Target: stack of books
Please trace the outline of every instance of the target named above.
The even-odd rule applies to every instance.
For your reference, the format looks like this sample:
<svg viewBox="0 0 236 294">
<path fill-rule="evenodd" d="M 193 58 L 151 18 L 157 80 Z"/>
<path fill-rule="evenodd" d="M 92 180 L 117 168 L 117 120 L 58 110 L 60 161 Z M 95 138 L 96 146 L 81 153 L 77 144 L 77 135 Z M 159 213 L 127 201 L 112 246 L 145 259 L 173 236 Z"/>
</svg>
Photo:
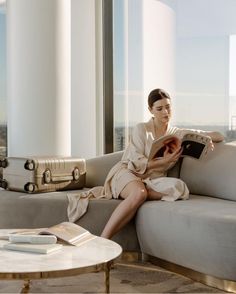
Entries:
<svg viewBox="0 0 236 294">
<path fill-rule="evenodd" d="M 3 245 L 4 249 L 45 254 L 51 253 L 57 251 L 61 249 L 63 245 L 60 243 L 64 242 L 71 245 L 78 246 L 95 238 L 96 236 L 92 234 L 88 231 L 80 226 L 73 223 L 68 222 L 64 222 L 48 228 L 44 229 L 20 229 L 8 235 L 8 242 Z"/>
</svg>

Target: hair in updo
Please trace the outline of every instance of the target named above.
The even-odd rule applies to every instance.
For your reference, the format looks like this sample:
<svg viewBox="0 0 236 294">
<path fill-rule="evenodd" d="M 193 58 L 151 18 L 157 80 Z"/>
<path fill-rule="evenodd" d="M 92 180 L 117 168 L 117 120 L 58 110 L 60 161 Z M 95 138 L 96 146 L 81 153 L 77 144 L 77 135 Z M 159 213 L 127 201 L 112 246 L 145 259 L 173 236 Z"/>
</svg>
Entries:
<svg viewBox="0 0 236 294">
<path fill-rule="evenodd" d="M 169 94 L 165 91 L 161 89 L 155 89 L 151 91 L 148 97 L 148 105 L 151 109 L 153 105 L 156 101 L 166 98 L 169 99 L 171 99 Z"/>
</svg>

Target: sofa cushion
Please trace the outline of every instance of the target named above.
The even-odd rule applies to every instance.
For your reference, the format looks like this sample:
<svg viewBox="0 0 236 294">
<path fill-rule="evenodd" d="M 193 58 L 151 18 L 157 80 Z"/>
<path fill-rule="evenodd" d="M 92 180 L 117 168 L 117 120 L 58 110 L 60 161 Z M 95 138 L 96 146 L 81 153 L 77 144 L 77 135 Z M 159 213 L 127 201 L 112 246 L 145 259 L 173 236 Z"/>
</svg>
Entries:
<svg viewBox="0 0 236 294">
<path fill-rule="evenodd" d="M 10 191 L 6 191 L 0 188 L 0 229 L 13 228 L 33 228 L 48 227 L 64 221 L 68 221 L 67 211 L 68 203 L 67 193 L 75 193 L 75 191 L 62 191 L 46 193 L 32 194 Z M 121 200 L 110 200 L 105 199 L 101 200 L 90 200 L 86 214 L 79 219 L 76 223 L 89 230 L 92 234 L 100 235 L 110 216 Z M 139 243 L 137 237 L 134 220 L 132 220 L 117 234 L 112 238 L 118 243 L 127 251 L 139 251 Z"/>
<path fill-rule="evenodd" d="M 111 215 L 114 210 L 122 200 L 112 199 L 113 200 L 102 199 L 98 200 L 94 199 L 95 200 L 90 200 L 89 204 L 88 209 L 85 215 L 80 218 L 76 223 L 84 227 L 94 234 L 99 235 L 101 234 L 104 227 Z M 136 251 L 136 252 L 140 251 L 140 248 L 137 236 L 135 225 L 135 221 L 133 218 L 122 230 L 115 235 L 112 239 L 113 240 L 120 244 L 125 251 Z"/>
<path fill-rule="evenodd" d="M 167 175 L 168 177 L 172 177 L 179 178 L 180 177 L 180 173 L 182 162 L 182 157 L 170 170 L 168 170 Z"/>
<path fill-rule="evenodd" d="M 87 169 L 86 176 L 86 187 L 103 186 L 107 175 L 111 168 L 119 161 L 120 161 L 123 154 L 123 151 L 118 151 L 120 152 L 116 152 L 104 155 L 90 159 L 86 160 L 86 171 Z"/>
<path fill-rule="evenodd" d="M 189 157 L 185 157 L 183 161 L 180 173 L 180 177 L 187 185 L 189 189 L 191 194 L 197 194 L 211 196 L 219 198 L 232 200 L 236 201 L 235 179 L 236 171 L 236 145 L 233 143 L 219 143 L 215 144 L 215 148 L 213 152 L 209 152 L 206 157 L 199 160 L 193 159 Z"/>
<path fill-rule="evenodd" d="M 46 227 L 68 220 L 67 215 L 67 210 L 68 202 L 66 192 L 55 192 L 36 194 L 30 194 L 19 192 L 7 191 L 0 189 L 0 228 L 25 228 Z"/>
<path fill-rule="evenodd" d="M 190 195 L 190 199 L 185 201 L 168 202 L 162 201 L 146 201 L 140 208 L 137 214 L 136 221 L 136 228 L 142 252 L 188 268 L 223 279 L 236 280 L 236 236 L 235 232 L 236 216 L 236 203 L 232 201 L 197 195 Z"/>
</svg>

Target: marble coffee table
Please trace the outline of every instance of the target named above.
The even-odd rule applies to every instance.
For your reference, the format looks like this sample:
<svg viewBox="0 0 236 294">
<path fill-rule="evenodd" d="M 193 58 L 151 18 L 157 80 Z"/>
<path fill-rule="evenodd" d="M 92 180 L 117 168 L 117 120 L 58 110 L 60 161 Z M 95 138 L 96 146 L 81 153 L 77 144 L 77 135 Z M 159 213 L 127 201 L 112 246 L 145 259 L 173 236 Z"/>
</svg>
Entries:
<svg viewBox="0 0 236 294">
<path fill-rule="evenodd" d="M 58 251 L 48 254 L 40 254 L 25 252 L 6 250 L 1 247 L 7 240 L 0 240 L 0 279 L 17 280 L 24 280 L 24 284 L 20 293 L 28 293 L 30 286 L 30 281 L 34 279 L 42 279 L 55 278 L 78 275 L 84 273 L 103 271 L 105 272 L 105 287 L 106 293 L 109 293 L 110 281 L 109 283 L 110 275 L 110 269 L 114 260 L 121 255 L 122 251 L 121 246 L 114 242 L 100 237 L 97 237 L 83 244 L 78 247 L 69 245 L 65 245 Z M 11 231 L 14 230 L 0 230 L 0 237 Z"/>
</svg>

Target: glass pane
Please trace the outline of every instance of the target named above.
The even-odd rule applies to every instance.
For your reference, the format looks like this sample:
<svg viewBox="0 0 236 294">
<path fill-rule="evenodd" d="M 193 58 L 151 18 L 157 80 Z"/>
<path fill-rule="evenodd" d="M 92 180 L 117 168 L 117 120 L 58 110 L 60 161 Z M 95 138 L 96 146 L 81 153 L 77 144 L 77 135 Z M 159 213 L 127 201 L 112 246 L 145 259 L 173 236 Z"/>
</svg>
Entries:
<svg viewBox="0 0 236 294">
<path fill-rule="evenodd" d="M 234 140 L 236 137 L 236 35 L 231 35 L 229 39 L 229 129 L 227 134 L 228 140 Z"/>
<path fill-rule="evenodd" d="M 0 4 L 0 156 L 6 156 L 7 137 L 6 116 L 7 111 L 6 106 L 6 19 L 5 8 L 5 4 Z"/>
<path fill-rule="evenodd" d="M 231 37 L 236 31 L 236 20 L 234 14 L 236 10 L 236 1 L 207 0 L 205 1 L 188 1 L 178 0 L 176 8 L 176 15 L 177 19 L 176 26 L 176 76 L 175 123 L 180 126 L 199 128 L 206 130 L 220 130 L 227 138 L 227 140 L 233 139 L 231 128 L 232 117 L 235 113 L 230 111 L 233 104 L 233 94 L 230 94 L 230 82 L 233 78 L 233 69 L 230 74 L 230 69 L 235 61 L 234 57 L 236 53 Z"/>
<path fill-rule="evenodd" d="M 136 123 L 143 120 L 143 109 L 142 101 L 143 97 L 142 74 L 142 37 L 141 33 L 142 29 L 142 24 L 141 20 L 142 16 L 142 1 L 138 0 L 114 0 L 113 5 L 113 34 L 114 42 L 113 46 L 114 76 L 114 133 L 115 137 L 114 144 L 114 150 L 116 151 L 124 149 L 129 140 L 130 131 Z"/>
<path fill-rule="evenodd" d="M 135 123 L 147 120 L 150 116 L 147 105 L 147 95 L 153 88 L 164 88 L 172 97 L 174 110 L 172 124 L 182 127 L 195 128 L 206 130 L 220 130 L 228 140 L 236 140 L 236 19 L 234 15 L 236 10 L 236 0 L 209 0 L 114 0 L 113 15 L 114 27 L 113 31 L 114 63 L 114 104 L 115 150 L 122 150 L 128 142 L 130 131 Z"/>
</svg>

